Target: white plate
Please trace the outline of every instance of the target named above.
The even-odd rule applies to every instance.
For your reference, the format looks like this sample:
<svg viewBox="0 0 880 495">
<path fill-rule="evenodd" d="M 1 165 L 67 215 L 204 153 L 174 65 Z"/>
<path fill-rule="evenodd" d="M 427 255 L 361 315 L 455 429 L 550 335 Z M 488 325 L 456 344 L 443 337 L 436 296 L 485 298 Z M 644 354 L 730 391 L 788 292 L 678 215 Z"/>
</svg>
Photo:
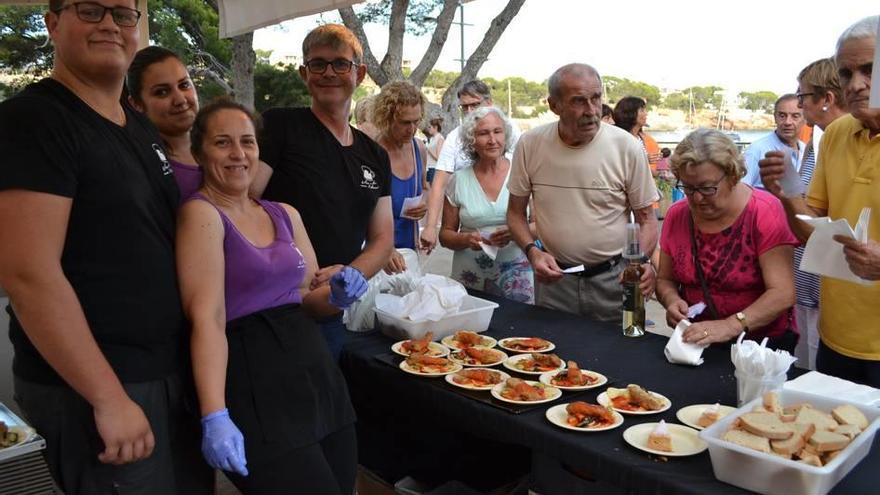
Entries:
<svg viewBox="0 0 880 495">
<path fill-rule="evenodd" d="M 659 423 L 645 423 L 632 426 L 624 431 L 623 437 L 625 441 L 634 447 L 643 451 L 658 455 L 667 456 L 688 456 L 700 453 L 707 449 L 707 445 L 703 440 L 698 437 L 698 432 L 692 428 L 686 426 L 666 423 L 672 439 L 673 452 L 667 452 L 651 449 L 647 447 L 648 437 Z"/>
<path fill-rule="evenodd" d="M 453 335 L 449 335 L 441 339 L 441 343 L 451 349 L 460 349 L 458 342 L 454 338 L 454 333 Z M 481 343 L 478 345 L 482 347 L 492 348 L 497 345 L 497 340 L 491 337 L 483 335 L 478 334 L 481 338 Z"/>
<path fill-rule="evenodd" d="M 545 386 L 545 399 L 534 401 L 520 401 L 508 399 L 502 396 L 501 392 L 505 386 L 506 381 L 494 386 L 491 390 L 492 396 L 501 401 L 516 404 L 539 404 L 553 401 L 560 397 L 563 393 L 558 388 Z M 543 385 L 535 381 L 524 381 L 532 386 L 539 385 Z"/>
<path fill-rule="evenodd" d="M 447 347 L 435 342 L 430 342 L 428 346 L 428 355 L 432 357 L 444 357 L 448 355 L 450 351 Z M 410 340 L 405 340 L 394 343 L 391 347 L 392 351 L 399 355 L 406 357 L 410 355 L 410 353 L 403 350 L 402 345 Z"/>
<path fill-rule="evenodd" d="M 36 434 L 36 432 L 32 427 L 26 426 L 13 425 L 8 427 L 9 432 L 18 433 L 18 440 L 14 443 L 5 447 L 0 447 L 0 450 L 17 446 L 25 443 L 33 439 Z"/>
<path fill-rule="evenodd" d="M 580 432 L 595 432 L 604 431 L 616 428 L 623 424 L 624 418 L 619 412 L 613 412 L 616 421 L 610 425 L 597 428 L 583 428 L 572 426 L 567 423 L 568 414 L 566 410 L 568 403 L 556 405 L 548 408 L 545 414 L 546 418 L 552 423 L 563 428 Z"/>
<path fill-rule="evenodd" d="M 484 387 L 480 387 L 472 385 L 461 384 L 454 381 L 454 373 L 445 375 L 445 380 L 452 385 L 458 387 L 465 389 L 472 390 L 482 391 L 486 390 L 490 390 L 498 384 L 494 384 Z M 487 368 L 468 368 L 471 370 L 477 370 L 484 369 L 495 372 L 500 374 L 502 379 L 502 384 L 506 379 L 510 378 L 510 375 L 504 372 L 499 370 L 495 370 Z"/>
<path fill-rule="evenodd" d="M 410 367 L 405 360 L 399 364 L 400 369 L 408 373 L 420 376 L 427 377 L 435 377 L 444 376 L 459 371 L 464 368 L 460 364 L 452 362 L 452 367 L 447 371 L 432 373 L 424 373 Z"/>
<path fill-rule="evenodd" d="M 676 416 L 682 423 L 698 430 L 702 430 L 705 428 L 697 423 L 704 410 L 713 407 L 715 404 L 698 404 L 681 408 L 676 412 Z M 737 409 L 730 406 L 720 405 L 719 410 L 719 420 Z"/>
<path fill-rule="evenodd" d="M 517 354 L 512 356 L 508 358 L 503 362 L 503 366 L 511 370 L 516 372 L 521 373 L 532 375 L 540 375 L 546 372 L 544 371 L 526 371 L 518 368 L 514 365 L 519 361 L 525 359 L 531 358 L 531 353 L 527 354 Z M 551 373 L 565 368 L 565 361 L 560 359 L 561 363 L 560 367 L 555 370 L 550 370 Z"/>
<path fill-rule="evenodd" d="M 668 410 L 672 405 L 670 400 L 661 394 L 654 392 L 649 392 L 654 396 L 661 399 L 665 402 L 665 406 L 658 410 L 650 411 L 632 411 L 615 408 L 613 409 L 623 414 L 640 415 L 647 415 L 656 414 Z M 597 402 L 601 405 L 606 407 L 611 404 L 611 402 L 606 392 L 603 392 L 597 396 Z"/>
<path fill-rule="evenodd" d="M 497 361 L 475 364 L 470 364 L 454 355 L 457 352 L 466 352 L 463 350 L 457 350 L 451 351 L 448 357 L 451 361 L 461 364 L 466 367 L 486 367 L 498 365 L 505 361 L 509 357 L 505 353 L 499 350 L 486 348 L 480 346 L 474 347 L 476 348 L 490 350 L 498 356 Z"/>
<path fill-rule="evenodd" d="M 607 377 L 599 373 L 588 370 L 583 370 L 582 368 L 581 372 L 592 376 L 599 379 L 595 383 L 579 386 L 564 386 L 552 383 L 550 380 L 563 370 L 550 371 L 541 374 L 539 378 L 539 382 L 564 390 L 585 390 L 601 386 L 607 383 Z"/>
<path fill-rule="evenodd" d="M 530 337 L 508 337 L 498 341 L 498 346 L 505 350 L 516 353 L 532 353 L 530 352 L 542 353 L 551 351 L 555 349 L 555 344 L 549 341 L 546 341 L 549 343 L 549 347 L 539 350 L 523 350 L 510 347 L 506 345 L 510 340 L 514 340 L 526 338 Z"/>
</svg>

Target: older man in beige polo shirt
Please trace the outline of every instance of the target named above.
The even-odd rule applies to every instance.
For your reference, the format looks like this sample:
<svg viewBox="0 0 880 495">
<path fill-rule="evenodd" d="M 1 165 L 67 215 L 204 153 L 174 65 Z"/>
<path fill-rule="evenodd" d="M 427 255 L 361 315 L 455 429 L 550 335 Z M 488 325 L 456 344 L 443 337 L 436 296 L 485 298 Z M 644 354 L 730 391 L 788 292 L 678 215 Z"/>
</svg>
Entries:
<svg viewBox="0 0 880 495">
<path fill-rule="evenodd" d="M 522 136 L 515 149 L 508 187 L 510 193 L 507 220 L 513 238 L 525 251 L 534 270 L 536 281 L 536 301 L 538 305 L 584 315 L 601 321 L 616 321 L 621 318 L 622 290 L 619 279 L 624 267 L 621 257 L 630 210 L 641 227 L 641 246 L 645 253 L 652 253 L 657 241 L 657 223 L 652 204 L 659 199 L 644 149 L 632 135 L 616 127 L 601 122 L 603 88 L 600 75 L 593 67 L 585 64 L 569 64 L 558 69 L 549 80 L 549 107 L 559 117 L 558 121 L 532 129 Z M 526 221 L 530 196 L 533 200 L 537 232 L 546 252 L 538 247 Z M 585 271 L 578 274 L 564 274 L 561 269 L 581 264 L 585 265 Z M 653 274 L 647 273 L 643 278 L 643 290 L 651 290 Z"/>
</svg>

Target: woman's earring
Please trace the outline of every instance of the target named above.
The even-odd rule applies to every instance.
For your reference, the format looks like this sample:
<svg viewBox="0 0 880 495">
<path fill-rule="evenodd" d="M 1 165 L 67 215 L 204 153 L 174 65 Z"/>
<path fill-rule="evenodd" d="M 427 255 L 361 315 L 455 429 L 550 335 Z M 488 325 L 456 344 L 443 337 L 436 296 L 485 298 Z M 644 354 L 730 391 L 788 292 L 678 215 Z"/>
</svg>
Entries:
<svg viewBox="0 0 880 495">
<path fill-rule="evenodd" d="M 828 106 L 826 105 L 827 106 L 823 106 L 822 109 L 823 112 L 827 112 L 828 110 Z"/>
</svg>

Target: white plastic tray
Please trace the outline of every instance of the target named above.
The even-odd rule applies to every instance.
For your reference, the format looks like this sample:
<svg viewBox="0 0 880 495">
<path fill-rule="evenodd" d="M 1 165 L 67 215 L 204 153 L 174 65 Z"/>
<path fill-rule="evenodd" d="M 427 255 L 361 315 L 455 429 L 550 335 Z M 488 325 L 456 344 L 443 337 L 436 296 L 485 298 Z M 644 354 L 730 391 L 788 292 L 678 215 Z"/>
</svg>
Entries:
<svg viewBox="0 0 880 495">
<path fill-rule="evenodd" d="M 700 437 L 707 442 L 715 477 L 721 481 L 746 489 L 765 494 L 825 495 L 857 465 L 870 451 L 875 433 L 880 425 L 880 410 L 853 403 L 869 420 L 869 426 L 859 435 L 830 463 L 822 467 L 816 467 L 757 451 L 720 439 L 739 415 L 752 411 L 763 399 L 757 398 L 721 419 L 700 433 Z M 780 399 L 783 406 L 806 402 L 811 403 L 814 408 L 830 413 L 832 409 L 847 402 L 797 391 L 783 389 L 780 393 Z"/>
<path fill-rule="evenodd" d="M 446 317 L 436 322 L 428 320 L 414 321 L 407 319 L 401 319 L 379 309 L 375 310 L 380 329 L 382 333 L 398 340 L 403 339 L 419 338 L 429 331 L 433 331 L 433 339 L 437 341 L 460 330 L 467 330 L 479 333 L 487 330 L 495 309 L 499 304 L 472 296 L 467 294 L 458 313 Z"/>
</svg>

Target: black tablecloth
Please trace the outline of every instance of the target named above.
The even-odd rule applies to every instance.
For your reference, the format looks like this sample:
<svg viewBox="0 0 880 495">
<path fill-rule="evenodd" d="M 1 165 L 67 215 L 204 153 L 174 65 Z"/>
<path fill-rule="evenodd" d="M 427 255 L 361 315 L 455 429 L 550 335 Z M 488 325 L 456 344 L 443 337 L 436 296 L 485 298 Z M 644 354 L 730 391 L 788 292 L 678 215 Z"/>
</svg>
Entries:
<svg viewBox="0 0 880 495">
<path fill-rule="evenodd" d="M 444 441 L 442 433 L 435 436 L 432 432 L 460 432 L 471 436 L 478 441 L 493 441 L 534 450 L 604 482 L 618 486 L 628 493 L 683 493 L 706 494 L 745 493 L 742 489 L 716 481 L 708 451 L 695 456 L 663 459 L 633 448 L 622 439 L 623 430 L 635 424 L 665 420 L 671 423 L 679 423 L 674 413 L 682 407 L 693 404 L 736 404 L 736 385 L 728 347 L 713 347 L 704 352 L 705 363 L 698 367 L 671 365 L 662 354 L 666 338 L 651 334 L 635 339 L 622 336 L 619 325 L 603 324 L 577 316 L 478 294 L 499 303 L 487 334 L 498 339 L 510 336 L 537 336 L 553 341 L 560 358 L 576 360 L 580 367 L 605 374 L 609 379 L 608 386 L 624 387 L 629 383 L 636 383 L 663 394 L 672 401 L 672 407 L 663 413 L 646 416 L 626 416 L 623 426 L 606 432 L 582 433 L 567 431 L 549 423 L 544 416 L 545 407 L 514 415 L 428 382 L 437 379 L 412 376 L 374 358 L 388 351 L 393 341 L 378 333 L 354 336 L 344 350 L 341 362 L 359 418 L 359 427 L 366 431 L 374 426 L 397 445 L 410 443 L 411 448 L 371 450 L 369 444 L 378 437 L 359 434 L 363 465 L 405 463 L 418 453 L 419 445 L 427 446 Z M 880 475 L 869 467 L 880 465 L 879 435 L 868 457 L 837 486 L 833 493 L 861 494 L 876 493 Z M 607 387 L 600 387 L 576 398 L 592 402 Z M 440 465 L 452 459 L 435 459 Z M 561 401 L 568 402 L 566 393 Z"/>
</svg>

